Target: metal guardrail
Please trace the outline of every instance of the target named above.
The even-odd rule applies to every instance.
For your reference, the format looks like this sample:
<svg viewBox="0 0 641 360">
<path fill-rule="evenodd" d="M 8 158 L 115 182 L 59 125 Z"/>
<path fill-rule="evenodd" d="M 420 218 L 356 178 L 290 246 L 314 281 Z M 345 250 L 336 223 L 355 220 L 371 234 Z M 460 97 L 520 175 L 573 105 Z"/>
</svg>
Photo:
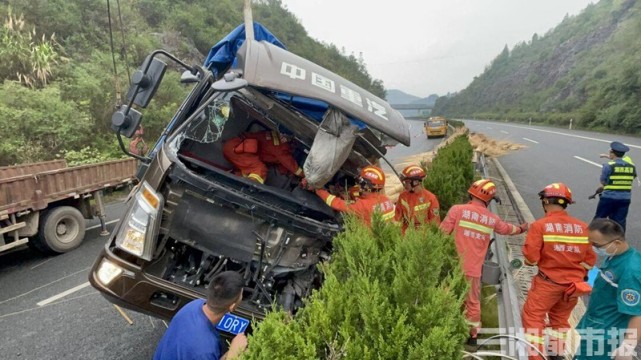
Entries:
<svg viewBox="0 0 641 360">
<path fill-rule="evenodd" d="M 524 334 L 522 329 L 521 312 L 519 302 L 517 285 L 510 269 L 511 266 L 508 254 L 502 241 L 494 241 L 492 245 L 492 251 L 501 271 L 500 284 L 497 290 L 497 302 L 499 309 L 499 318 L 500 334 L 496 335 L 509 335 L 502 338 L 501 345 L 502 352 L 521 360 L 528 360 L 526 345 L 518 340 L 524 338 Z M 490 178 L 488 169 L 484 155 L 480 154 L 478 158 L 481 169 L 485 178 Z M 515 206 L 515 211 L 520 221 L 524 218 Z M 497 211 L 495 203 L 491 203 L 490 208 L 495 214 Z M 507 192 L 514 206 L 514 200 L 511 196 L 510 191 Z M 494 238 L 500 237 L 500 235 L 494 234 Z"/>
</svg>

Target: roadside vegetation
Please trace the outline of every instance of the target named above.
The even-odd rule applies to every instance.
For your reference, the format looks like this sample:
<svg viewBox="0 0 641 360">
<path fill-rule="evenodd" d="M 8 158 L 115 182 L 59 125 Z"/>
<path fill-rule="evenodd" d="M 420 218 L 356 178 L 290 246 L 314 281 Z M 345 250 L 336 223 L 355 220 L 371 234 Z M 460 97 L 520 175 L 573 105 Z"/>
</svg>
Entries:
<svg viewBox="0 0 641 360">
<path fill-rule="evenodd" d="M 568 127 L 572 121 L 573 128 L 583 128 L 599 131 L 641 134 L 641 69 L 638 65 L 641 58 L 641 44 L 638 40 L 638 35 L 641 31 L 641 3 L 634 0 L 610 1 L 602 0 L 589 5 L 578 16 L 568 16 L 555 28 L 542 35 L 534 34 L 531 39 L 518 44 L 511 49 L 506 47 L 467 88 L 454 95 L 438 98 L 433 114 L 462 118 L 518 121 Z"/>
<path fill-rule="evenodd" d="M 321 267 L 324 277 L 323 285 L 306 302 L 306 306 L 293 316 L 279 311 L 270 312 L 263 321 L 255 325 L 244 359 L 459 359 L 468 331 L 463 314 L 462 305 L 468 286 L 459 264 L 453 239 L 442 234 L 436 227 L 428 225 L 416 231 L 411 230 L 402 238 L 399 227 L 376 219 L 371 231 L 350 218 L 346 222 L 346 231 L 333 240 L 335 249 L 332 260 Z M 462 201 L 465 193 L 474 176 L 471 146 L 464 133 L 439 150 L 428 172 L 426 183 L 432 191 L 445 201 L 445 211 L 454 203 Z"/>
<path fill-rule="evenodd" d="M 140 65 L 147 54 L 154 49 L 163 48 L 192 63 L 202 64 L 211 46 L 242 22 L 242 1 L 230 0 L 207 1 L 203 0 L 148 0 L 126 1 L 85 0 L 81 1 L 53 0 L 0 0 L 0 18 L 3 24 L 0 30 L 0 130 L 0 166 L 66 157 L 70 163 L 85 163 L 120 157 L 121 153 L 110 127 L 111 115 L 128 88 L 128 76 Z M 300 22 L 277 0 L 253 1 L 254 19 L 267 27 L 294 53 L 328 68 L 381 97 L 386 96 L 382 82 L 371 77 L 361 59 L 334 45 L 322 43 L 309 37 Z M 169 71 L 165 80 L 144 116 L 145 138 L 149 144 L 156 139 L 179 105 L 188 90 L 178 84 L 178 76 Z M 107 2 L 110 6 L 115 56 L 113 60 L 110 48 L 110 31 Z M 115 59 L 118 78 L 114 78 L 113 63 Z"/>
</svg>

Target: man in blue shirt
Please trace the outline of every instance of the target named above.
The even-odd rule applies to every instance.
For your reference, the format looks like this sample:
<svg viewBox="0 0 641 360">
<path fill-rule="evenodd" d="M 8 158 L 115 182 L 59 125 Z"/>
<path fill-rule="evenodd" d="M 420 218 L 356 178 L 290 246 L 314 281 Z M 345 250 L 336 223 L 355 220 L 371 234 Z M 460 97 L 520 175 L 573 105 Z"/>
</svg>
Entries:
<svg viewBox="0 0 641 360">
<path fill-rule="evenodd" d="M 638 251 L 627 244 L 622 227 L 616 222 L 610 219 L 594 219 L 588 228 L 588 238 L 598 256 L 597 263 L 599 274 L 596 279 L 586 312 L 577 326 L 577 330 L 581 336 L 580 347 L 575 359 L 579 360 L 588 359 L 598 360 L 603 359 L 631 360 L 641 335 L 641 255 Z"/>
<path fill-rule="evenodd" d="M 637 175 L 635 166 L 630 157 L 624 154 L 630 150 L 629 147 L 620 142 L 615 141 L 610 144 L 610 151 L 607 157 L 611 160 L 607 163 L 603 164 L 600 180 L 602 186 L 598 189 L 602 191 L 596 211 L 595 218 L 609 218 L 617 222 L 622 226 L 624 231 L 626 227 L 626 219 L 631 199 L 631 192 L 634 179 Z"/>
<path fill-rule="evenodd" d="M 242 302 L 242 293 L 244 282 L 241 275 L 233 271 L 225 271 L 213 278 L 208 288 L 207 300 L 197 299 L 190 302 L 176 313 L 160 342 L 154 355 L 154 360 L 208 360 L 231 359 L 235 358 L 247 347 L 247 337 L 241 333 L 232 339 L 228 352 L 221 356 L 221 341 L 216 326 L 227 312 L 231 312 Z"/>
</svg>

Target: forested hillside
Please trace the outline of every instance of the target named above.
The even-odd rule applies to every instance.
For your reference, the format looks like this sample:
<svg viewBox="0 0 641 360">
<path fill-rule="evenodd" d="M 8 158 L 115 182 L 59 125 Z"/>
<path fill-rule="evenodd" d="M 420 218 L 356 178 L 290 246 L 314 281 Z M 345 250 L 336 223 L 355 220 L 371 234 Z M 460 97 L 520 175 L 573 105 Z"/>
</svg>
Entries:
<svg viewBox="0 0 641 360">
<path fill-rule="evenodd" d="M 114 78 L 108 10 L 108 2 L 110 7 L 119 89 L 124 94 L 128 86 L 128 75 L 139 66 L 147 53 L 156 48 L 165 48 L 191 63 L 202 63 L 211 46 L 242 22 L 243 0 L 84 0 L 80 1 L 58 0 L 1 0 L 0 15 L 4 23 L 0 39 L 0 157 L 0 165 L 46 160 L 62 156 L 75 163 L 122 156 L 109 129 L 111 115 L 116 104 L 116 82 Z M 277 0 L 255 0 L 253 7 L 254 20 L 261 22 L 293 52 L 326 67 L 383 98 L 385 94 L 382 81 L 370 78 L 361 59 L 343 53 L 333 45 L 321 43 L 309 37 L 300 22 Z M 156 138 L 179 104 L 186 90 L 178 84 L 177 75 L 167 74 L 175 78 L 164 81 L 149 110 L 145 112 L 145 138 L 149 142 Z"/>
<path fill-rule="evenodd" d="M 641 133 L 641 28 L 641 3 L 635 0 L 602 0 L 597 3 L 590 5 L 577 16 L 567 17 L 558 26 L 542 36 L 535 34 L 529 41 L 518 44 L 512 49 L 505 48 L 481 74 L 473 80 L 468 87 L 452 97 L 439 97 L 434 113 L 460 117 L 542 122 L 566 126 L 572 118 L 573 124 L 585 128 L 616 132 Z"/>
</svg>

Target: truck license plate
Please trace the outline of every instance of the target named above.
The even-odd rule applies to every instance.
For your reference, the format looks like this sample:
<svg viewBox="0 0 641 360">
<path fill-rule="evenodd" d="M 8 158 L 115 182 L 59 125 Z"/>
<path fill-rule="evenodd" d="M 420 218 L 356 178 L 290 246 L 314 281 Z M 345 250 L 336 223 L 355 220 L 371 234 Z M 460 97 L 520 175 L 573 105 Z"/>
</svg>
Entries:
<svg viewBox="0 0 641 360">
<path fill-rule="evenodd" d="M 236 335 L 244 332 L 249 325 L 250 321 L 244 318 L 229 313 L 225 314 L 216 327 L 216 329 L 230 333 Z"/>
</svg>

